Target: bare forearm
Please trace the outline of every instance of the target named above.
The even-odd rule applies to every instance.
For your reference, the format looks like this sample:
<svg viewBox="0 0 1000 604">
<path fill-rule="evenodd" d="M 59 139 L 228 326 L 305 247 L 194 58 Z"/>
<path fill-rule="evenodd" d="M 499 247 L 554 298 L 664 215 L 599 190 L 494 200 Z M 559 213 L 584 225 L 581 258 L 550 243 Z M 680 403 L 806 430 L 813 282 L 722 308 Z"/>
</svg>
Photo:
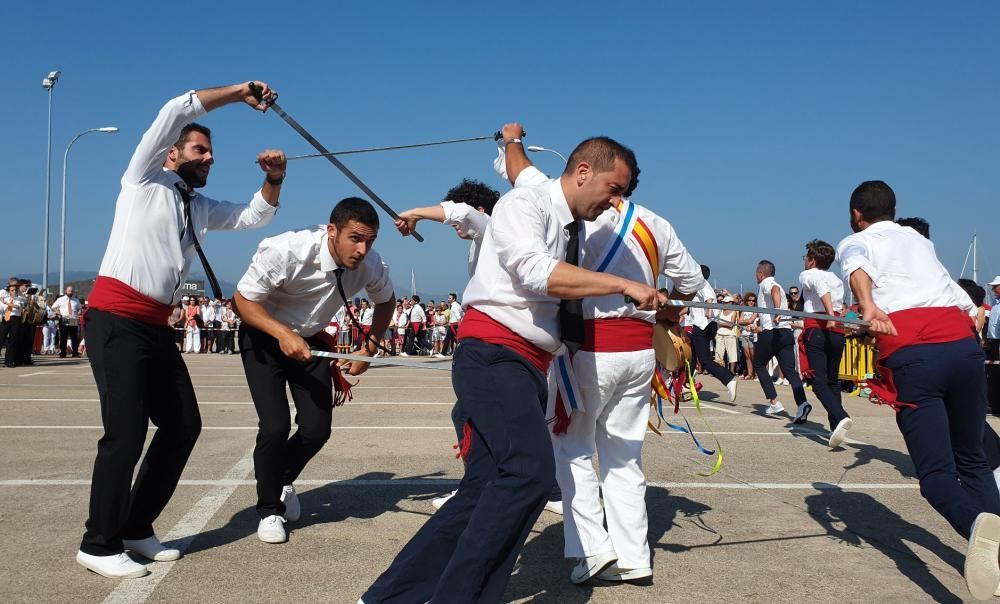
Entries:
<svg viewBox="0 0 1000 604">
<path fill-rule="evenodd" d="M 281 189 L 281 184 L 271 184 L 266 177 L 261 189 L 261 196 L 270 206 L 277 207 Z"/>
<path fill-rule="evenodd" d="M 512 143 L 505 146 L 506 160 L 506 170 L 508 179 L 512 185 L 516 182 L 517 178 L 523 170 L 533 165 L 533 164 L 528 158 L 523 144 L 519 143 Z"/>
<path fill-rule="evenodd" d="M 872 281 L 868 274 L 859 269 L 850 274 L 849 284 L 859 305 L 862 309 L 869 308 L 874 305 L 872 294 Z"/>
<path fill-rule="evenodd" d="M 444 209 L 439 203 L 434 205 L 425 207 L 414 208 L 404 212 L 412 215 L 418 219 L 427 219 L 442 223 L 446 220 Z"/>
<path fill-rule="evenodd" d="M 264 307 L 257 302 L 251 301 L 243 297 L 241 293 L 238 291 L 234 293 L 233 303 L 243 322 L 252 327 L 270 335 L 278 340 L 292 330 L 291 329 L 270 315 Z"/>
<path fill-rule="evenodd" d="M 825 293 L 821 298 L 822 303 L 824 307 L 825 311 L 828 315 L 833 315 L 834 311 L 832 303 L 832 297 L 830 293 Z"/>
<path fill-rule="evenodd" d="M 547 287 L 550 296 L 562 299 L 577 299 L 600 296 L 617 293 L 624 293 L 628 281 L 612 274 L 592 272 L 564 262 L 559 262 L 548 278 Z"/>
<path fill-rule="evenodd" d="M 204 89 L 196 91 L 199 100 L 207 111 L 211 111 L 227 104 L 241 101 L 252 93 L 247 83 L 244 83 L 221 87 Z"/>
</svg>

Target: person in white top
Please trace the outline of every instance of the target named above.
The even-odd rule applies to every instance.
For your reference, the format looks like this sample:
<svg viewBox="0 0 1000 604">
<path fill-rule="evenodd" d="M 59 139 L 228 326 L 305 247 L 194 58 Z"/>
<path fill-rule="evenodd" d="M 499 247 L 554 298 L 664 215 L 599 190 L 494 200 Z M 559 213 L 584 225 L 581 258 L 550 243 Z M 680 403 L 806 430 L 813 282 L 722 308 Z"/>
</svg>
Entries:
<svg viewBox="0 0 1000 604">
<path fill-rule="evenodd" d="M 17 366 L 17 337 L 22 324 L 22 314 L 27 303 L 26 298 L 21 294 L 19 284 L 16 279 L 13 283 L 8 285 L 7 289 L 0 293 L 0 310 L 3 314 L 3 324 L 0 330 L 0 346 L 3 346 L 6 339 L 6 348 L 4 363 L 6 367 L 12 368 Z"/>
<path fill-rule="evenodd" d="M 843 408 L 839 377 L 839 369 L 845 342 L 843 327 L 834 321 L 824 322 L 805 318 L 800 350 L 806 356 L 801 362 L 803 377 L 812 385 L 814 394 L 827 411 L 830 434 L 829 444 L 832 449 L 840 446 L 853 426 L 853 421 Z M 844 286 L 840 277 L 828 270 L 836 258 L 836 252 L 830 244 L 821 240 L 813 240 L 805 245 L 804 270 L 799 276 L 804 312 L 843 315 Z"/>
<path fill-rule="evenodd" d="M 49 298 L 46 302 L 45 316 L 45 320 L 43 328 L 43 354 L 49 355 L 56 354 L 56 343 L 58 338 L 59 328 L 59 322 L 57 319 L 57 313 L 53 307 L 54 299 Z"/>
<path fill-rule="evenodd" d="M 416 355 L 424 349 L 423 342 L 426 331 L 426 325 L 427 317 L 424 309 L 420 302 L 420 297 L 416 295 L 412 295 L 410 300 L 411 304 L 406 311 L 406 323 L 404 349 L 400 356 Z"/>
<path fill-rule="evenodd" d="M 167 102 L 141 139 L 123 176 L 109 241 L 93 291 L 88 298 L 87 325 L 88 355 L 100 395 L 104 434 L 99 442 L 91 487 L 90 511 L 77 562 L 100 575 L 116 578 L 148 575 L 148 570 L 124 553 L 125 548 L 154 561 L 178 559 L 181 552 L 161 545 L 152 526 L 172 494 L 201 430 L 201 419 L 192 383 L 167 321 L 182 293 L 183 284 L 207 231 L 244 229 L 266 225 L 275 214 L 286 164 L 284 153 L 267 150 L 256 157 L 265 182 L 246 204 L 210 200 L 195 190 L 205 186 L 214 160 L 211 132 L 192 121 L 223 105 L 242 102 L 262 112 L 275 95 L 265 83 L 257 82 L 267 100 L 259 101 L 246 83 L 188 92 Z M 150 420 L 157 425 L 137 476 L 133 471 L 142 454 Z"/>
<path fill-rule="evenodd" d="M 727 390 L 731 401 L 735 400 L 738 381 L 733 372 L 717 363 L 710 350 L 710 342 L 715 338 L 715 334 L 711 332 L 710 322 L 714 320 L 713 311 L 699 308 L 689 308 L 687 314 L 692 328 L 690 336 L 693 351 L 696 358 L 703 368 L 719 381 Z M 716 299 L 715 291 L 707 280 L 710 275 L 710 267 L 701 264 L 701 270 L 705 280 L 693 299 L 699 302 L 715 303 Z"/>
<path fill-rule="evenodd" d="M 455 341 L 463 314 L 461 303 L 458 302 L 457 293 L 451 293 L 448 295 L 449 315 L 449 320 L 448 329 L 443 347 L 443 354 L 450 355 L 453 353 Z"/>
<path fill-rule="evenodd" d="M 375 302 L 373 328 L 375 333 L 384 332 L 392 316 L 394 295 L 388 267 L 373 248 L 380 222 L 372 204 L 360 198 L 345 198 L 334 207 L 327 225 L 300 231 L 288 232 L 263 240 L 237 287 L 233 302 L 241 316 L 240 353 L 259 422 L 254 457 L 257 486 L 258 537 L 269 544 L 288 541 L 284 524 L 299 519 L 300 506 L 292 484 L 309 460 L 321 449 L 330 437 L 333 406 L 342 404 L 349 395 L 334 363 L 311 354 L 311 348 L 332 351 L 337 344 L 323 331 L 337 310 L 364 288 Z M 297 429 L 289 439 L 291 427 L 286 388 L 292 392 Z M 369 337 L 358 354 L 372 356 L 377 352 L 377 340 Z M 366 362 L 351 362 L 347 373 L 358 376 L 369 368 Z M 335 399 L 332 389 L 339 390 Z"/>
<path fill-rule="evenodd" d="M 484 238 L 476 271 L 462 296 L 465 312 L 454 357 L 453 384 L 463 416 L 468 418 L 461 452 L 466 460 L 466 473 L 455 496 L 430 518 L 361 599 L 368 604 L 396 601 L 500 601 L 521 548 L 542 509 L 555 479 L 553 453 L 544 413 L 547 396 L 545 370 L 566 339 L 572 344 L 583 339 L 582 305 L 558 302 L 613 294 L 630 296 L 642 310 L 651 310 L 664 301 L 652 286 L 609 274 L 592 272 L 573 265 L 579 258 L 579 222 L 595 220 L 611 205 L 611 198 L 624 194 L 638 171 L 633 153 L 610 138 L 587 139 L 575 149 L 561 177 L 537 187 L 515 187 L 497 202 Z M 521 144 L 519 139 L 510 139 L 507 144 Z"/>
<path fill-rule="evenodd" d="M 997 547 L 1000 540 L 1000 496 L 982 445 L 987 408 L 983 350 L 975 338 L 967 312 L 971 301 L 958 295 L 959 289 L 937 257 L 932 243 L 911 228 L 893 223 L 897 201 L 891 188 L 883 181 L 867 181 L 858 186 L 851 195 L 849 209 L 853 233 L 837 245 L 837 259 L 857 301 L 862 317 L 870 322 L 880 354 L 877 378 L 868 382 L 875 400 L 895 407 L 895 418 L 920 480 L 920 494 L 969 542 L 964 567 L 965 580 L 974 600 L 991 598 L 1000 584 Z"/>
<path fill-rule="evenodd" d="M 63 295 L 56 299 L 54 306 L 60 325 L 60 348 L 59 357 L 66 358 L 67 345 L 70 344 L 69 349 L 73 357 L 78 357 L 79 333 L 79 316 L 82 308 L 80 301 L 74 294 L 74 286 L 66 286 Z"/>
<path fill-rule="evenodd" d="M 765 412 L 771 416 L 786 411 L 778 398 L 767 364 L 775 357 L 785 378 L 790 383 L 797 408 L 793 423 L 798 424 L 806 422 L 812 406 L 807 402 L 804 386 L 796 369 L 796 344 L 793 334 L 791 317 L 787 316 L 759 313 L 760 330 L 755 345 L 753 365 L 755 372 L 769 405 Z M 775 279 L 775 266 L 770 260 L 763 260 L 758 263 L 756 271 L 756 279 L 759 284 L 758 297 L 758 306 L 767 309 L 788 309 L 788 300 L 782 287 Z"/>
<path fill-rule="evenodd" d="M 715 353 L 720 363 L 724 360 L 728 360 L 727 369 L 735 375 L 738 356 L 738 331 L 737 327 L 738 311 L 720 311 L 714 314 L 718 326 L 715 341 Z M 726 294 L 720 301 L 725 304 L 733 304 L 735 299 Z"/>
<path fill-rule="evenodd" d="M 552 438 L 558 482 L 563 496 L 565 556 L 578 561 L 569 579 L 578 584 L 595 577 L 609 581 L 630 581 L 652 577 L 641 453 L 650 410 L 649 401 L 654 368 L 653 334 L 654 312 L 638 310 L 620 296 L 612 295 L 584 299 L 585 339 L 571 360 L 566 356 L 557 357 L 549 371 L 549 399 L 554 415 Z M 650 210 L 622 198 L 593 222 L 585 223 L 580 266 L 655 286 L 660 273 L 670 278 L 674 286 L 672 298 L 691 299 L 708 286 L 703 269 L 688 252 L 670 223 Z M 521 145 L 511 145 L 506 149 L 507 175 L 518 186 L 538 186 L 549 180 L 529 162 Z M 580 396 L 566 413 L 566 399 L 576 397 L 575 385 Z M 594 471 L 594 457 L 599 458 L 600 474 Z M 634 177 L 625 198 L 637 182 Z"/>
</svg>

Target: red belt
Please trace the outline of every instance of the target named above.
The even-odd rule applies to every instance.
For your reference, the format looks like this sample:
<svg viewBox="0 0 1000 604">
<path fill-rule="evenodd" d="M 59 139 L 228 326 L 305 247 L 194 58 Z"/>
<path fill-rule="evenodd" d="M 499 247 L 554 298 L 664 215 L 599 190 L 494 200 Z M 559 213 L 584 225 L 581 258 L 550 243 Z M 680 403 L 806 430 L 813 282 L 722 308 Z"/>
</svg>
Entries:
<svg viewBox="0 0 1000 604">
<path fill-rule="evenodd" d="M 552 360 L 552 354 L 538 347 L 506 326 L 471 306 L 463 318 L 458 334 L 459 341 L 469 338 L 474 338 L 489 343 L 508 347 L 525 358 L 543 374 L 547 372 Z"/>
<path fill-rule="evenodd" d="M 174 307 L 158 301 L 137 291 L 125 283 L 114 278 L 103 276 L 98 276 L 88 301 L 89 307 L 149 324 L 167 326 Z"/>
<path fill-rule="evenodd" d="M 620 318 L 589 319 L 584 322 L 584 340 L 581 346 L 581 350 L 592 352 L 629 352 L 653 349 L 653 323 L 632 317 Z"/>
</svg>

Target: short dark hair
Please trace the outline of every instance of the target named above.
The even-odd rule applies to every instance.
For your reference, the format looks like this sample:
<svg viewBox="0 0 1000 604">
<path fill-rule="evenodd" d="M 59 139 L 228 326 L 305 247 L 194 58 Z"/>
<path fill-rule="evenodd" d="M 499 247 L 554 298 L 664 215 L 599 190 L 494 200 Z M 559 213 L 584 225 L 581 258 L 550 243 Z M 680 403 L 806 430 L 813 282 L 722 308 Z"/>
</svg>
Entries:
<svg viewBox="0 0 1000 604">
<path fill-rule="evenodd" d="M 586 161 L 597 172 L 613 171 L 616 159 L 622 160 L 631 171 L 631 179 L 624 196 L 629 197 L 638 185 L 638 179 L 640 171 L 634 152 L 629 148 L 606 136 L 599 136 L 586 139 L 577 145 L 570 155 L 563 174 L 572 174 L 578 164 Z"/>
<path fill-rule="evenodd" d="M 201 133 L 211 140 L 211 130 L 203 125 L 193 122 L 182 128 L 180 135 L 174 145 L 177 149 L 182 150 L 192 131 Z"/>
<path fill-rule="evenodd" d="M 445 199 L 458 203 L 464 203 L 475 208 L 483 207 L 486 214 L 490 215 L 500 196 L 499 192 L 480 181 L 466 178 L 462 180 L 460 184 L 450 189 L 446 194 Z"/>
<path fill-rule="evenodd" d="M 885 220 L 893 220 L 895 216 L 896 201 L 894 192 L 885 182 L 878 180 L 862 182 L 853 192 L 850 199 L 850 209 L 859 211 L 864 219 L 869 222 L 875 222 Z"/>
<path fill-rule="evenodd" d="M 329 222 L 340 228 L 344 227 L 348 222 L 353 220 L 377 230 L 379 229 L 379 218 L 372 204 L 366 200 L 356 197 L 349 197 L 339 201 L 332 211 L 330 217 Z"/>
<path fill-rule="evenodd" d="M 450 297 L 453 297 L 457 299 L 457 294 L 454 292 L 452 292 L 448 294 Z"/>
<path fill-rule="evenodd" d="M 913 228 L 915 230 L 927 239 L 930 240 L 930 226 L 927 220 L 919 217 L 907 217 L 896 220 L 896 224 L 900 226 Z"/>
<path fill-rule="evenodd" d="M 958 280 L 958 284 L 969 296 L 976 307 L 980 307 L 984 305 L 986 297 L 986 290 L 971 279 L 962 278 Z"/>
<path fill-rule="evenodd" d="M 768 260 L 764 259 L 758 263 L 758 269 L 762 269 L 766 276 L 774 276 L 776 273 L 776 271 L 774 263 Z"/>
<path fill-rule="evenodd" d="M 833 247 L 829 243 L 815 238 L 806 244 L 806 256 L 814 261 L 817 267 L 823 270 L 828 270 L 835 259 L 836 253 Z"/>
<path fill-rule="evenodd" d="M 710 267 L 706 265 L 700 265 L 701 270 L 703 277 L 703 278 L 707 279 L 710 277 L 711 271 Z"/>
<path fill-rule="evenodd" d="M 413 303 L 420 303 L 420 298 L 418 295 L 414 295 L 410 297 Z"/>
</svg>

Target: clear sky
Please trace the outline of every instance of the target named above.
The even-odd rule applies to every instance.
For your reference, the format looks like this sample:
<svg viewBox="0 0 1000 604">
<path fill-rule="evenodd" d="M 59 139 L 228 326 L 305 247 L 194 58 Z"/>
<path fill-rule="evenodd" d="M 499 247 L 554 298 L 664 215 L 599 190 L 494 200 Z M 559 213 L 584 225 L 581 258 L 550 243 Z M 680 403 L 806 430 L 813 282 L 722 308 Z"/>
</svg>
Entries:
<svg viewBox="0 0 1000 604">
<path fill-rule="evenodd" d="M 772 259 L 784 284 L 796 279 L 805 242 L 817 236 L 834 244 L 849 233 L 847 203 L 852 189 L 864 179 L 884 179 L 896 190 L 899 215 L 927 217 L 941 259 L 957 278 L 974 229 L 979 229 L 979 282 L 1000 273 L 998 133 L 1000 126 L 1000 4 L 993 2 L 582 2 L 482 3 L 460 2 L 277 2 L 127 3 L 6 2 L 1 6 L 5 151 L 1 208 L 6 226 L 0 251 L 0 275 L 41 272 L 47 105 L 41 79 L 50 69 L 64 72 L 54 93 L 51 272 L 57 271 L 62 158 L 68 140 L 84 129 L 114 124 L 121 133 L 88 135 L 74 146 L 70 160 L 67 270 L 97 270 L 104 252 L 122 172 L 140 136 L 166 100 L 187 90 L 261 78 L 279 90 L 283 107 L 331 150 L 486 135 L 508 120 L 525 123 L 529 142 L 567 152 L 583 137 L 609 134 L 635 149 L 643 175 L 633 199 L 668 218 L 720 287 L 752 287 L 756 260 Z M 464 176 L 508 190 L 490 168 L 496 146 L 484 142 L 343 158 L 346 164 L 397 210 L 436 202 Z M 276 219 L 262 231 L 209 234 L 204 248 L 221 278 L 237 281 L 261 237 L 326 221 L 334 202 L 359 191 L 322 159 L 291 163 Z M 263 148 L 281 148 L 296 155 L 313 149 L 276 116 L 231 105 L 202 120 L 213 129 L 216 160 L 205 194 L 224 199 L 246 200 L 262 181 L 253 156 Z M 423 244 L 399 236 L 386 218 L 376 247 L 391 265 L 398 292 L 408 292 L 411 268 L 421 291 L 442 292 L 464 288 L 467 245 L 442 225 L 425 224 Z M 562 170 L 557 157 L 532 156 L 550 174 Z"/>
</svg>

